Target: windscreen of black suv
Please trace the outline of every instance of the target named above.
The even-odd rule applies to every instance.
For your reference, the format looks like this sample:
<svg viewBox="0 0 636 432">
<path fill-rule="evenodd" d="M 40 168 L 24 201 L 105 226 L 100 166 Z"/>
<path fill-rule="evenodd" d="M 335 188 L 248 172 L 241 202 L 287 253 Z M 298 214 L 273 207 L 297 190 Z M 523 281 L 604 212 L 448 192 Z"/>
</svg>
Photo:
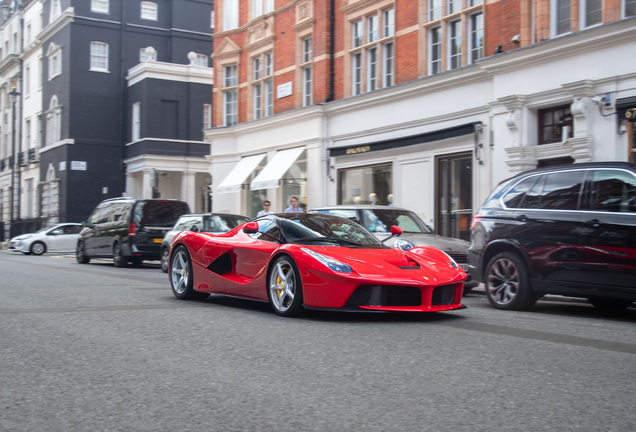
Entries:
<svg viewBox="0 0 636 432">
<path fill-rule="evenodd" d="M 138 225 L 142 226 L 165 227 L 172 227 L 181 215 L 189 213 L 189 209 L 186 203 L 178 201 L 140 201 L 135 208 L 134 222 Z"/>
</svg>

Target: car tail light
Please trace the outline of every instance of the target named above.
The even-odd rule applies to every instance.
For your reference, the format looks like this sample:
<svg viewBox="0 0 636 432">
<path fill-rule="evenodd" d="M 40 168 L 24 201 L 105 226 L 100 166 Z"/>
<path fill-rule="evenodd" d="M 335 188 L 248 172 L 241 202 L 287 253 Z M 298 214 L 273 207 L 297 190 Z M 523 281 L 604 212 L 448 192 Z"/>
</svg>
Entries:
<svg viewBox="0 0 636 432">
<path fill-rule="evenodd" d="M 482 217 L 480 214 L 475 214 L 472 219 L 471 226 L 471 231 L 473 231 L 476 227 Z"/>
<path fill-rule="evenodd" d="M 131 237 L 136 236 L 136 226 L 135 224 L 131 222 L 129 225 L 129 231 L 128 235 Z"/>
</svg>

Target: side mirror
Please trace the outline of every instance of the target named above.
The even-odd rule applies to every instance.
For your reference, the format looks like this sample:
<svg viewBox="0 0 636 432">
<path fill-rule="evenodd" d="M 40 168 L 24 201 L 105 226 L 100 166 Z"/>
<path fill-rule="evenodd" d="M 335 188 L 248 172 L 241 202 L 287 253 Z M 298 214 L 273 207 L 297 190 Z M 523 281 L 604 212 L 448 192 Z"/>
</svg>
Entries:
<svg viewBox="0 0 636 432">
<path fill-rule="evenodd" d="M 197 226 L 195 225 L 193 225 L 190 229 L 190 231 L 197 232 L 199 232 L 199 230 Z"/>
<path fill-rule="evenodd" d="M 258 232 L 259 227 L 257 222 L 248 222 L 243 226 L 242 230 L 246 233 L 249 234 Z"/>
<path fill-rule="evenodd" d="M 391 227 L 391 232 L 392 236 L 398 236 L 402 234 L 403 232 L 403 230 L 398 226 L 394 225 L 392 226 Z"/>
</svg>

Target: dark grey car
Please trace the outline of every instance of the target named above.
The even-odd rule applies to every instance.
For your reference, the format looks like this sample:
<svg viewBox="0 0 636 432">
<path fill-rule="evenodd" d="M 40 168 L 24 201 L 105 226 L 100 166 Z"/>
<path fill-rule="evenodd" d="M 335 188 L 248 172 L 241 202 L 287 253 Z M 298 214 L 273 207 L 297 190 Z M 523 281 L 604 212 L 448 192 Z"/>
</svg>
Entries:
<svg viewBox="0 0 636 432">
<path fill-rule="evenodd" d="M 222 234 L 249 220 L 248 217 L 240 215 L 219 213 L 198 213 L 196 214 L 187 214 L 180 217 L 174 225 L 172 229 L 165 234 L 161 247 L 161 267 L 164 272 L 168 272 L 168 260 L 172 241 L 177 233 L 184 231 L 208 232 L 215 234 Z"/>
<path fill-rule="evenodd" d="M 464 240 L 436 235 L 431 227 L 424 222 L 413 212 L 407 209 L 390 206 L 370 205 L 356 205 L 352 206 L 342 205 L 337 205 L 312 209 L 309 213 L 327 213 L 347 218 L 356 221 L 370 231 L 379 239 L 383 239 L 391 235 L 390 231 L 392 225 L 398 226 L 403 230 L 403 234 L 387 241 L 386 245 L 393 246 L 398 242 L 408 241 L 415 246 L 430 246 L 435 247 L 443 251 L 453 258 L 463 270 L 467 272 L 467 250 L 470 243 Z M 465 294 L 478 284 L 469 276 L 465 283 Z"/>
</svg>

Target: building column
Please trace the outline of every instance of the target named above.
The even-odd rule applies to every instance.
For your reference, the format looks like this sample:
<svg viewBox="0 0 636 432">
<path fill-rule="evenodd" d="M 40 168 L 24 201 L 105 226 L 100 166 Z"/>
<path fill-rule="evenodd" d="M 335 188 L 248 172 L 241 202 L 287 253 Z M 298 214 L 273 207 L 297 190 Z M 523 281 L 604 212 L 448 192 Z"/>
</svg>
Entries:
<svg viewBox="0 0 636 432">
<path fill-rule="evenodd" d="M 151 199 L 152 197 L 152 189 L 150 175 L 151 169 L 144 169 L 143 172 L 143 176 L 142 189 L 141 198 L 144 199 Z"/>
<path fill-rule="evenodd" d="M 191 211 L 194 211 L 196 202 L 195 201 L 197 191 L 195 181 L 195 172 L 183 172 L 182 176 L 181 189 L 181 200 L 187 202 L 190 207 Z"/>
</svg>

